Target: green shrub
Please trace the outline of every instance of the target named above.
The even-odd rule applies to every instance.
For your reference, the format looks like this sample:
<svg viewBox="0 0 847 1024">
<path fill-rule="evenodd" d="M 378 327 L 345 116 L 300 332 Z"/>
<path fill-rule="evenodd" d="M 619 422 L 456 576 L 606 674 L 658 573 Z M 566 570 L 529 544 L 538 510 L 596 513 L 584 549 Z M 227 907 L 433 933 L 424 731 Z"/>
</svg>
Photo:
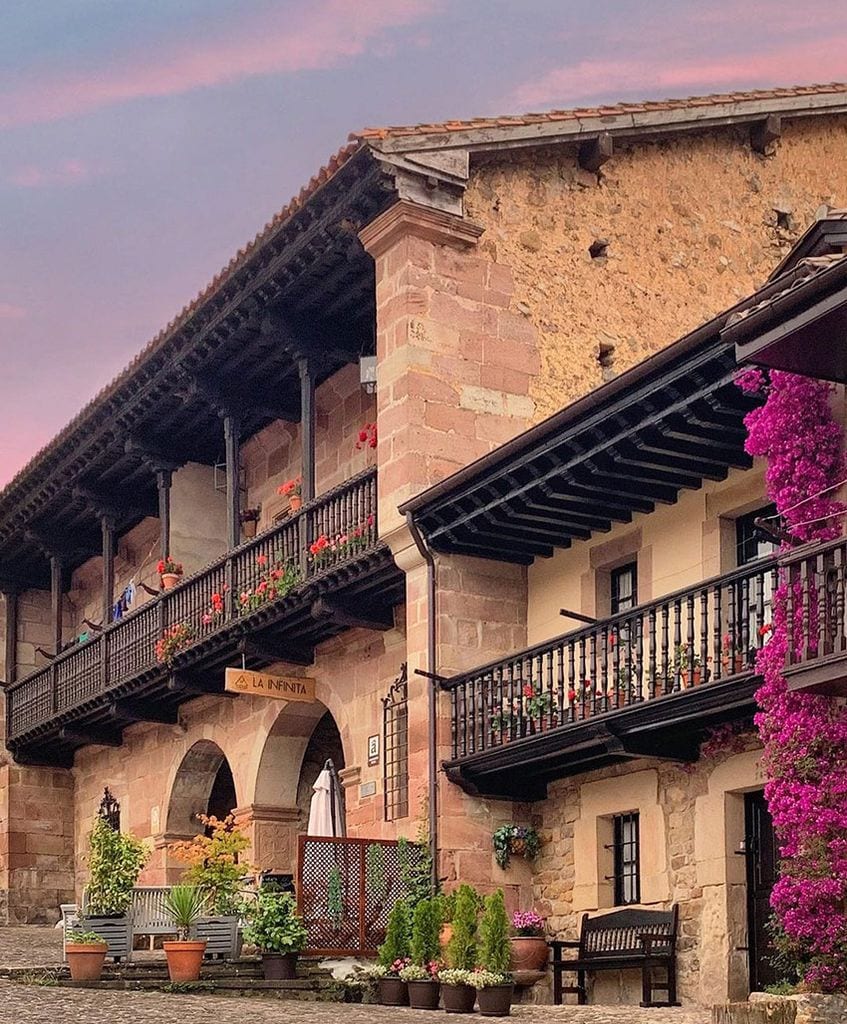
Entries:
<svg viewBox="0 0 847 1024">
<path fill-rule="evenodd" d="M 505 907 L 503 890 L 499 890 L 485 898 L 483 912 L 480 924 L 480 964 L 487 971 L 496 974 L 506 974 L 510 969 L 511 947 L 509 935 L 510 926 Z"/>
<path fill-rule="evenodd" d="M 247 908 L 248 924 L 244 931 L 244 937 L 247 942 L 257 946 L 261 953 L 284 954 L 298 953 L 306 946 L 307 932 L 301 919 L 297 916 L 294 898 L 291 894 L 265 888 L 258 891 L 255 901 Z"/>
<path fill-rule="evenodd" d="M 440 940 L 441 918 L 441 907 L 438 898 L 425 899 L 418 903 L 414 910 L 411 943 L 411 956 L 414 964 L 425 967 L 432 962 L 440 960 L 441 954 Z"/>
<path fill-rule="evenodd" d="M 192 925 L 207 911 L 207 897 L 203 890 L 193 885 L 174 885 L 171 889 L 165 892 L 163 899 L 163 910 L 172 919 L 180 940 L 187 940 Z"/>
<path fill-rule="evenodd" d="M 446 956 L 449 967 L 459 970 L 471 970 L 476 966 L 477 948 L 476 944 L 477 922 L 479 907 L 479 896 L 474 888 L 466 884 L 461 884 L 456 888 L 452 936 L 447 948 Z"/>
<path fill-rule="evenodd" d="M 128 910 L 132 900 L 133 889 L 149 856 L 149 849 L 134 836 L 116 831 L 99 815 L 95 820 L 89 839 L 89 849 L 88 858 L 90 878 L 86 891 L 85 914 L 90 917 L 107 916 L 121 917 Z"/>
<path fill-rule="evenodd" d="M 393 906 L 388 918 L 385 942 L 378 949 L 378 960 L 381 965 L 390 969 L 395 962 L 410 957 L 411 926 L 411 917 L 408 904 L 403 900 L 398 900 Z"/>
</svg>

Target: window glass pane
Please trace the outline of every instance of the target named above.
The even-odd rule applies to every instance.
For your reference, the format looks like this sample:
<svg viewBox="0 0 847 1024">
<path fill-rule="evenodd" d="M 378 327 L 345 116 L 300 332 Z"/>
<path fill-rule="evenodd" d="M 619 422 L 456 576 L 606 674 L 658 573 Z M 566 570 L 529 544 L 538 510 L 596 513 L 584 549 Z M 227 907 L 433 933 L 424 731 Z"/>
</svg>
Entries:
<svg viewBox="0 0 847 1024">
<path fill-rule="evenodd" d="M 637 604 L 637 564 L 633 562 L 611 571 L 610 577 L 611 605 L 610 611 L 612 615 L 631 609 Z"/>
<path fill-rule="evenodd" d="M 617 816 L 613 819 L 614 829 L 614 905 L 622 905 L 638 903 L 640 899 L 640 882 L 639 817 L 636 812 Z"/>
</svg>

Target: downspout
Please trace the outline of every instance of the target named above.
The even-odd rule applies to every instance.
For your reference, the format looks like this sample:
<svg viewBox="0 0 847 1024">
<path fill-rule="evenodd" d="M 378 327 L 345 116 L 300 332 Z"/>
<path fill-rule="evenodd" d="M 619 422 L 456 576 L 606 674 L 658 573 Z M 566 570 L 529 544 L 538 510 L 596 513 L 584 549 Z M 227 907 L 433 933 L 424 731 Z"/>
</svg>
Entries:
<svg viewBox="0 0 847 1024">
<path fill-rule="evenodd" d="M 435 617 L 436 595 L 436 572 L 435 561 L 414 521 L 412 514 L 409 510 L 406 514 L 406 523 L 417 548 L 427 565 L 427 656 L 426 671 L 429 683 L 428 722 L 428 823 L 433 889 L 438 887 L 438 819 L 437 796 L 437 681 L 435 677 L 436 649 L 436 630 Z"/>
</svg>

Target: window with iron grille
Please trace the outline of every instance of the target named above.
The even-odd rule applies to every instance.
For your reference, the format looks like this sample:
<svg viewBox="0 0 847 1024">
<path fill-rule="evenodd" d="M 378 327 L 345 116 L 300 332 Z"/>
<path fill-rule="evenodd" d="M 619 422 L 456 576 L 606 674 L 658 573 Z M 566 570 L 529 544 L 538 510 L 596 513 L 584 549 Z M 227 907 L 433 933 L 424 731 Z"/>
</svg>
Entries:
<svg viewBox="0 0 847 1024">
<path fill-rule="evenodd" d="M 407 669 L 404 662 L 399 675 L 383 700 L 384 797 L 384 815 L 386 822 L 407 817 L 409 812 L 408 717 L 408 696 Z"/>
<path fill-rule="evenodd" d="M 610 611 L 612 615 L 629 610 L 637 605 L 637 562 L 632 562 L 610 571 Z"/>
<path fill-rule="evenodd" d="M 639 816 L 637 812 L 615 815 L 613 821 L 614 904 L 617 906 L 640 903 L 640 871 Z"/>
<path fill-rule="evenodd" d="M 777 549 L 777 543 L 754 523 L 757 518 L 768 519 L 776 514 L 776 505 L 769 505 L 738 517 L 736 521 L 736 563 L 739 568 L 757 559 L 774 553 Z"/>
</svg>

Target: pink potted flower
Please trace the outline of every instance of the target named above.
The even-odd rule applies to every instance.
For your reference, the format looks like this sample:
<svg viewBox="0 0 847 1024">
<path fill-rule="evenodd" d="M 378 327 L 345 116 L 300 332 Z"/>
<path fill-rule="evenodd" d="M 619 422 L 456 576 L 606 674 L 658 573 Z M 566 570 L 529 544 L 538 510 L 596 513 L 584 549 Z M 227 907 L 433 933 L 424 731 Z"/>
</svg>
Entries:
<svg viewBox="0 0 847 1024">
<path fill-rule="evenodd" d="M 512 919 L 512 926 L 515 933 L 511 940 L 512 949 L 511 966 L 513 971 L 540 971 L 545 969 L 548 958 L 548 948 L 544 933 L 544 919 L 534 910 L 514 912 Z"/>
</svg>

